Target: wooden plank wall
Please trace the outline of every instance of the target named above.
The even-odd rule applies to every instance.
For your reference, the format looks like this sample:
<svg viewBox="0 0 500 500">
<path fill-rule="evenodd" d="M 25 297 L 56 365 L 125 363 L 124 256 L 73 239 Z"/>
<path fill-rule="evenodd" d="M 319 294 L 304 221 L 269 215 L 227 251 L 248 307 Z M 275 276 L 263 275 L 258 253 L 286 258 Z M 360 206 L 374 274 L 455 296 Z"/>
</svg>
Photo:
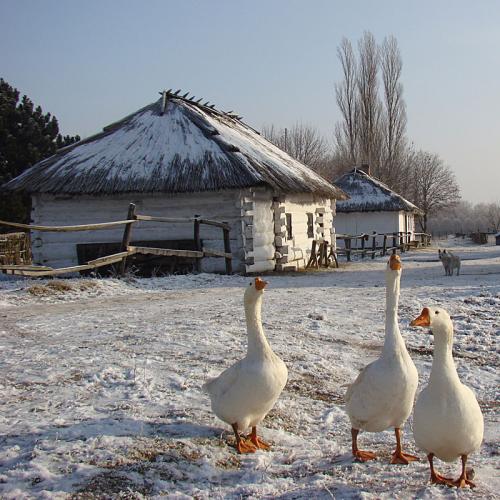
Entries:
<svg viewBox="0 0 500 500">
<path fill-rule="evenodd" d="M 230 234 L 233 259 L 233 271 L 244 270 L 244 252 L 241 234 L 239 190 L 212 193 L 198 193 L 178 195 L 140 195 L 97 197 L 86 196 L 74 197 L 70 196 L 56 197 L 49 195 L 38 195 L 33 198 L 32 220 L 34 224 L 53 225 L 83 224 L 125 219 L 130 201 L 135 203 L 139 214 L 168 217 L 192 217 L 197 214 L 203 217 L 228 222 L 232 228 Z M 65 267 L 77 265 L 76 243 L 120 242 L 123 235 L 123 225 L 109 230 L 68 233 L 53 233 L 32 231 L 33 263 L 55 267 Z M 140 222 L 135 224 L 132 233 L 132 245 L 134 240 L 150 240 L 193 239 L 193 224 L 175 224 L 156 222 Z M 204 246 L 216 250 L 225 251 L 221 228 L 202 225 L 201 236 Z M 225 271 L 225 260 L 218 258 L 207 258 L 202 261 L 202 272 Z"/>
</svg>

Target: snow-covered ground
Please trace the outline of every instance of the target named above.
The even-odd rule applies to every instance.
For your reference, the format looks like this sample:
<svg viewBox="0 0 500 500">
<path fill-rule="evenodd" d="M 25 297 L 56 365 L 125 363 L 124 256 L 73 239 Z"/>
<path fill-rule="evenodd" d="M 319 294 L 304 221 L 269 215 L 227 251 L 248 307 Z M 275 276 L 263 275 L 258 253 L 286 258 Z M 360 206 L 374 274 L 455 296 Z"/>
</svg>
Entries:
<svg viewBox="0 0 500 500">
<path fill-rule="evenodd" d="M 270 276 L 263 307 L 264 327 L 272 346 L 289 366 L 289 382 L 261 429 L 264 439 L 273 443 L 272 451 L 240 456 L 228 444 L 234 440 L 228 427 L 211 414 L 208 396 L 201 391 L 202 383 L 245 354 L 246 340 L 242 296 L 249 277 L 200 274 L 149 279 L 109 280 L 6 280 L 0 280 L 0 498 L 151 498 L 170 494 L 170 498 L 452 498 L 456 497 L 495 498 L 500 489 L 498 449 L 498 336 L 500 332 L 500 247 L 444 241 L 441 246 L 453 247 L 462 258 L 462 275 L 446 278 L 435 247 L 404 254 L 399 325 L 420 373 L 420 386 L 426 384 L 431 365 L 432 337 L 407 325 L 426 305 L 438 304 L 450 311 L 455 322 L 455 359 L 461 379 L 475 391 L 485 416 L 485 440 L 480 451 L 469 458 L 476 475 L 477 489 L 471 492 L 428 485 L 428 463 L 413 442 L 410 419 L 404 429 L 405 448 L 423 459 L 406 467 L 387 464 L 394 446 L 393 432 L 361 435 L 360 445 L 381 455 L 377 461 L 361 464 L 351 462 L 349 422 L 343 408 L 344 385 L 353 380 L 361 368 L 376 357 L 383 342 L 386 258 L 356 262 L 333 271 Z M 438 470 L 458 476 L 460 465 L 437 462 Z"/>
</svg>

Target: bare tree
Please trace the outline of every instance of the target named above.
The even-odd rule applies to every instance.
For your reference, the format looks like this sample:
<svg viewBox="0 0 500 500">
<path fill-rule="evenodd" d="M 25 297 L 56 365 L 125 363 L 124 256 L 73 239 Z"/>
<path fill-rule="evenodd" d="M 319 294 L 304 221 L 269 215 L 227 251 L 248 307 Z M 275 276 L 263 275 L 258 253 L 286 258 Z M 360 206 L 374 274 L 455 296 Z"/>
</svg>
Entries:
<svg viewBox="0 0 500 500">
<path fill-rule="evenodd" d="M 398 188 L 401 183 L 406 172 L 403 164 L 405 160 L 406 146 L 406 128 L 407 120 L 405 103 L 403 97 L 403 87 L 400 81 L 402 70 L 402 59 L 395 37 L 385 38 L 380 49 L 380 59 L 383 88 L 383 118 L 381 122 L 382 133 L 384 142 L 384 149 L 380 169 L 380 179 L 394 188 Z"/>
<path fill-rule="evenodd" d="M 406 136 L 406 111 L 403 96 L 403 87 L 400 81 L 402 70 L 402 59 L 395 37 L 387 37 L 379 49 L 371 32 L 366 32 L 359 41 L 357 58 L 350 43 L 345 37 L 336 51 L 342 68 L 343 80 L 335 85 L 336 100 L 341 114 L 341 120 L 335 125 L 333 162 L 336 170 L 343 172 L 354 165 L 362 163 L 369 163 L 373 174 L 399 192 L 406 180 L 408 150 Z M 382 99 L 379 94 L 379 77 L 382 83 Z"/>
<path fill-rule="evenodd" d="M 467 201 L 462 200 L 456 205 L 433 214 L 429 219 L 428 226 L 432 233 L 441 235 L 450 233 L 469 234 L 475 232 L 496 232 L 500 230 L 500 203 L 479 203 L 474 205 Z"/>
<path fill-rule="evenodd" d="M 460 190 L 454 174 L 448 166 L 444 165 L 443 161 L 438 155 L 422 151 L 418 151 L 413 155 L 411 167 L 413 191 L 411 198 L 414 203 L 423 211 L 423 215 L 419 219 L 419 223 L 423 232 L 427 232 L 428 219 L 430 215 L 435 214 L 440 210 L 453 206 L 460 200 Z"/>
<path fill-rule="evenodd" d="M 367 162 L 375 172 L 379 164 L 381 144 L 379 130 L 379 125 L 381 108 L 380 101 L 378 97 L 378 85 L 379 51 L 373 34 L 369 32 L 365 32 L 362 39 L 358 42 L 359 60 L 357 76 L 359 115 L 358 125 L 359 133 L 360 158 L 362 162 Z"/>
<path fill-rule="evenodd" d="M 496 232 L 500 231 L 500 202 L 498 203 L 491 203 L 487 205 L 486 216 L 488 223 L 492 229 Z"/>
<path fill-rule="evenodd" d="M 357 161 L 359 107 L 357 100 L 357 67 L 356 60 L 351 43 L 348 39 L 343 38 L 340 45 L 337 49 L 337 54 L 342 66 L 343 76 L 342 82 L 335 84 L 336 101 L 342 116 L 342 121 L 336 125 L 335 138 L 338 153 L 342 156 L 343 161 L 355 165 Z"/>
<path fill-rule="evenodd" d="M 301 123 L 297 123 L 290 128 L 276 129 L 274 125 L 262 127 L 262 135 L 268 140 L 283 150 L 302 163 L 312 168 L 319 167 L 328 155 L 329 149 L 327 142 L 318 129 L 310 125 L 306 125 Z"/>
</svg>

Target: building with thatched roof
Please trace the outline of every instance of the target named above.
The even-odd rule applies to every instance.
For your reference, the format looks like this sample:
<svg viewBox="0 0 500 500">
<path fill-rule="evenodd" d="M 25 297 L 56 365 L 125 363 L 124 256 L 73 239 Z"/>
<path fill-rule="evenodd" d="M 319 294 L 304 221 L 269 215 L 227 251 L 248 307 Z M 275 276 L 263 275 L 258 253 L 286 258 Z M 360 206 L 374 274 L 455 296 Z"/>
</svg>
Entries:
<svg viewBox="0 0 500 500">
<path fill-rule="evenodd" d="M 32 197 L 32 220 L 34 224 L 52 225 L 93 223 L 125 219 L 129 202 L 135 203 L 140 213 L 162 217 L 191 217 L 195 215 L 227 222 L 231 225 L 230 235 L 234 270 L 257 272 L 293 265 L 299 267 L 306 261 L 312 238 L 330 237 L 336 200 L 347 198 L 342 191 L 269 142 L 232 112 L 223 112 L 210 105 L 167 90 L 159 100 L 104 128 L 102 132 L 60 150 L 53 156 L 35 165 L 5 185 L 4 189 L 29 192 Z M 34 262 L 60 267 L 78 263 L 77 246 L 120 241 L 123 229 L 112 230 L 77 233 L 34 233 L 33 248 Z M 140 224 L 134 228 L 134 240 L 182 242 L 193 238 L 192 227 L 184 225 Z M 213 247 L 224 249 L 220 231 L 210 231 L 200 236 Z M 224 266 L 220 259 L 203 260 L 204 271 L 222 270 Z"/>
<path fill-rule="evenodd" d="M 364 165 L 355 168 L 334 181 L 336 186 L 340 187 L 349 197 L 350 199 L 339 201 L 336 206 L 337 214 L 335 222 L 335 228 L 338 233 L 356 235 L 375 232 L 382 233 L 409 232 L 411 240 L 415 230 L 415 216 L 422 212 L 419 208 L 392 190 L 386 185 L 370 175 L 369 166 Z"/>
</svg>

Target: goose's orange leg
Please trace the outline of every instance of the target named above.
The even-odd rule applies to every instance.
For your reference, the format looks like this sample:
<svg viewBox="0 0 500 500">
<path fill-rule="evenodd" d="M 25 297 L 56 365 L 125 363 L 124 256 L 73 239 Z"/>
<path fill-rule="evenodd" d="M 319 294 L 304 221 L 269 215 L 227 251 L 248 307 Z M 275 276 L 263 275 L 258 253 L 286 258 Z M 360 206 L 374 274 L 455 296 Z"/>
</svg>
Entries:
<svg viewBox="0 0 500 500">
<path fill-rule="evenodd" d="M 429 462 L 431 474 L 431 478 L 430 479 L 432 484 L 444 484 L 451 487 L 453 479 L 442 476 L 434 470 L 433 461 L 434 455 L 435 454 L 431 453 L 427 455 L 427 457 Z"/>
<path fill-rule="evenodd" d="M 408 465 L 410 462 L 419 460 L 419 458 L 415 456 L 408 454 L 402 452 L 401 441 L 401 432 L 400 428 L 395 428 L 396 444 L 396 449 L 392 455 L 391 464 L 401 464 Z"/>
<path fill-rule="evenodd" d="M 251 434 L 247 437 L 256 448 L 261 449 L 268 450 L 270 447 L 270 445 L 262 440 L 257 436 L 257 429 L 255 425 L 254 427 L 253 425 Z"/>
<path fill-rule="evenodd" d="M 368 451 L 363 451 L 358 449 L 357 444 L 357 437 L 360 430 L 352 428 L 351 430 L 352 442 L 352 453 L 355 458 L 355 461 L 361 462 L 365 462 L 376 458 L 375 453 Z"/>
<path fill-rule="evenodd" d="M 467 486 L 467 485 L 471 487 L 469 488 L 473 488 L 476 486 L 475 483 L 468 479 L 467 476 L 466 466 L 467 460 L 467 455 L 463 455 L 461 456 L 462 466 L 462 471 L 460 477 L 456 480 L 451 482 L 451 484 L 459 488 L 463 488 Z"/>
<path fill-rule="evenodd" d="M 235 435 L 236 441 L 235 447 L 237 451 L 241 454 L 248 453 L 254 453 L 257 449 L 254 444 L 245 438 L 240 436 L 237 423 L 233 423 L 232 426 Z"/>
</svg>

